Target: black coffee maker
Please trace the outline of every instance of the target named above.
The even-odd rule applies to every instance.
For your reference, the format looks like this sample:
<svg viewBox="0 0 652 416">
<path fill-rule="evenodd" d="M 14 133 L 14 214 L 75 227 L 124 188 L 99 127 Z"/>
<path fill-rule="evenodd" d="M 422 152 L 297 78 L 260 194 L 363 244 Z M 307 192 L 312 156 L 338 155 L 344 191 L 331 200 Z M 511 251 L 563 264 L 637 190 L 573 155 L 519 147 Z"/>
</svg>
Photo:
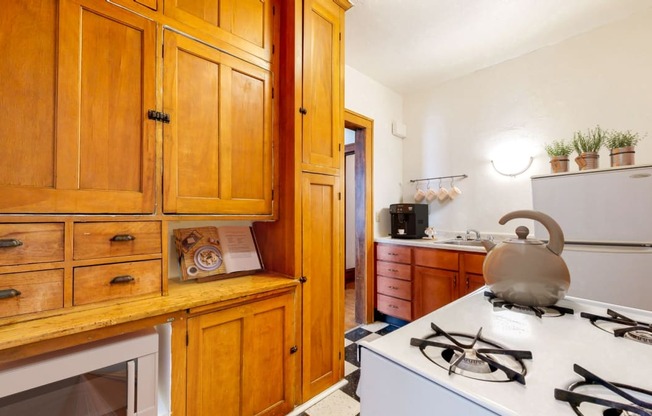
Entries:
<svg viewBox="0 0 652 416">
<path fill-rule="evenodd" d="M 414 204 L 407 203 L 403 204 L 391 204 L 389 209 L 391 222 L 391 238 L 418 239 L 426 236 L 425 231 L 428 226 L 428 206 L 425 204 Z"/>
</svg>

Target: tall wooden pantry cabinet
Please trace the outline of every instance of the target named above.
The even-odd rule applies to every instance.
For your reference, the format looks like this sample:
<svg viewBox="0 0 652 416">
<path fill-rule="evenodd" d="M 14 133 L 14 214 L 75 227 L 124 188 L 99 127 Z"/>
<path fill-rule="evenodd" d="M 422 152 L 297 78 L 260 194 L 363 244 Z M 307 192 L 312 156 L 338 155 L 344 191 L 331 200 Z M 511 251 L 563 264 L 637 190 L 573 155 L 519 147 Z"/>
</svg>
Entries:
<svg viewBox="0 0 652 416">
<path fill-rule="evenodd" d="M 267 268 L 302 278 L 301 367 L 301 401 L 304 402 L 343 378 L 343 297 L 344 289 L 343 266 L 343 199 L 342 195 L 343 131 L 344 12 L 352 5 L 346 0 L 296 0 L 282 4 L 281 27 L 281 94 L 280 111 L 281 117 L 280 134 L 283 139 L 280 150 L 280 212 L 279 221 L 272 223 L 256 223 L 256 230 Z M 301 56 L 301 62 L 294 62 L 294 56 Z"/>
</svg>

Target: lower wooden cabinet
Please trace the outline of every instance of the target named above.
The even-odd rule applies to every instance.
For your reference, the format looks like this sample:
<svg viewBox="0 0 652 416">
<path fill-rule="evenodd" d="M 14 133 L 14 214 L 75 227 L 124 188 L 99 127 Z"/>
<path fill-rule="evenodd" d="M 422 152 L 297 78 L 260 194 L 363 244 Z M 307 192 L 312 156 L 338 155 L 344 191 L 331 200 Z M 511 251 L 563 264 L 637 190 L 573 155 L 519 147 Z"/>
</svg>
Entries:
<svg viewBox="0 0 652 416">
<path fill-rule="evenodd" d="M 413 319 L 417 319 L 451 302 L 456 299 L 456 292 L 458 275 L 458 271 L 454 271 L 416 266 L 414 268 L 414 285 L 415 289 L 413 297 Z"/>
<path fill-rule="evenodd" d="M 391 244 L 376 244 L 376 309 L 383 314 L 405 320 L 415 320 L 455 300 L 480 288 L 485 284 L 482 269 L 486 254 L 431 248 L 413 247 Z"/>
<path fill-rule="evenodd" d="M 187 349 L 180 354 L 186 356 L 186 399 L 185 414 L 189 416 L 240 415 L 285 415 L 294 407 L 295 362 L 298 358 L 294 322 L 294 291 L 280 295 L 212 312 L 208 311 L 191 317 L 187 321 Z M 173 337 L 181 337 L 185 334 L 174 334 L 173 328 Z M 183 397 L 175 395 L 173 401 Z"/>
</svg>

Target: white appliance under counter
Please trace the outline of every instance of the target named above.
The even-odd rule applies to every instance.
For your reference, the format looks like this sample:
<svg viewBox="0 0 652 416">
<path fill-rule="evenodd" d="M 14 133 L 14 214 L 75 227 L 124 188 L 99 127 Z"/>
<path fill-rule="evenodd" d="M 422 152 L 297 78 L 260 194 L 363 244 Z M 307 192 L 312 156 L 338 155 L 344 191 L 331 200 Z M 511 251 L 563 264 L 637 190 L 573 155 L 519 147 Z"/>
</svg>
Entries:
<svg viewBox="0 0 652 416">
<path fill-rule="evenodd" d="M 583 312 L 606 316 L 608 308 L 643 322 L 652 322 L 651 312 L 570 297 L 560 300 L 557 305 L 572 309 L 575 313 L 552 317 L 540 317 L 494 306 L 481 289 L 439 309 L 379 339 L 360 344 L 361 376 L 358 388 L 362 416 L 423 415 L 566 415 L 571 416 L 575 414 L 568 403 L 555 399 L 554 389 L 568 389 L 570 384 L 583 378 L 574 372 L 574 363 L 607 380 L 652 390 L 652 332 L 645 342 L 615 336 L 597 327 L 589 319 L 579 316 Z M 526 371 L 524 385 L 515 381 L 493 382 L 479 380 L 454 373 L 449 375 L 447 370 L 428 360 L 419 348 L 410 344 L 411 338 L 423 338 L 433 334 L 432 322 L 445 331 L 475 335 L 482 327 L 482 337 L 510 349 L 531 351 L 532 359 L 523 359 Z"/>
</svg>

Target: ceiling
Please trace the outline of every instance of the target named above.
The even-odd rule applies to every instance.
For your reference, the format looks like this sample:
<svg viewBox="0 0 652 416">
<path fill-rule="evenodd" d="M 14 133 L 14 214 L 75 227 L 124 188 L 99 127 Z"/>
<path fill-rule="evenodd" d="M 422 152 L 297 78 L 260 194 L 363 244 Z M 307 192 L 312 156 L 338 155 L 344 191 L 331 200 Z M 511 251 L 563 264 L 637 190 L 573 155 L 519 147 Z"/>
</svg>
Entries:
<svg viewBox="0 0 652 416">
<path fill-rule="evenodd" d="M 346 64 L 373 79 L 399 93 L 410 93 L 425 87 L 431 87 L 567 39 L 651 7 L 652 1 L 648 0 L 351 0 L 354 5 L 346 14 Z"/>
</svg>

